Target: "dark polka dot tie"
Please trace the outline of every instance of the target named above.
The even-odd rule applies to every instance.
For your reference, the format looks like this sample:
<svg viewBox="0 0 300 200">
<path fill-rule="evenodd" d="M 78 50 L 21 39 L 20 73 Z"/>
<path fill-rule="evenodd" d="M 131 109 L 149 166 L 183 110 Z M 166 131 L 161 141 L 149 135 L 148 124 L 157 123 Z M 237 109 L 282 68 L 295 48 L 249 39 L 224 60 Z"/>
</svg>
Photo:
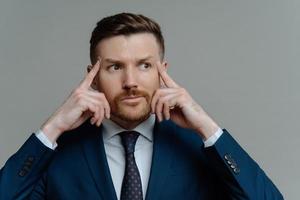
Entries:
<svg viewBox="0 0 300 200">
<path fill-rule="evenodd" d="M 142 186 L 140 175 L 136 164 L 134 154 L 136 141 L 139 136 L 139 133 L 134 131 L 125 131 L 120 133 L 120 135 L 122 139 L 122 143 L 124 147 L 126 156 L 126 163 L 125 172 L 122 184 L 121 195 L 121 200 L 141 200 L 143 199 Z"/>
</svg>

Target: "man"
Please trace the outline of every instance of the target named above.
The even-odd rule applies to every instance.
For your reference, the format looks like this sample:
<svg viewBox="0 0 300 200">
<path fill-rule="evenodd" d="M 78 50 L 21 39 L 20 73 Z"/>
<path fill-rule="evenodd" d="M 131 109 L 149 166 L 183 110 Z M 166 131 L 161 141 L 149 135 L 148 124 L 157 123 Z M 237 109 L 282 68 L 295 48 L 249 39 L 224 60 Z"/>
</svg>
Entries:
<svg viewBox="0 0 300 200">
<path fill-rule="evenodd" d="M 40 130 L 29 138 L 16 154 L 12 156 L 1 170 L 0 179 L 0 199 L 119 199 L 123 200 L 136 199 L 275 199 L 283 199 L 282 195 L 260 168 L 235 141 L 225 129 L 220 129 L 216 122 L 195 102 L 187 91 L 176 83 L 166 72 L 167 64 L 164 58 L 164 41 L 159 25 L 145 16 L 128 13 L 123 13 L 107 17 L 98 22 L 92 34 L 90 42 L 90 56 L 92 65 L 88 66 L 88 74 L 62 105 L 42 126 Z"/>
</svg>

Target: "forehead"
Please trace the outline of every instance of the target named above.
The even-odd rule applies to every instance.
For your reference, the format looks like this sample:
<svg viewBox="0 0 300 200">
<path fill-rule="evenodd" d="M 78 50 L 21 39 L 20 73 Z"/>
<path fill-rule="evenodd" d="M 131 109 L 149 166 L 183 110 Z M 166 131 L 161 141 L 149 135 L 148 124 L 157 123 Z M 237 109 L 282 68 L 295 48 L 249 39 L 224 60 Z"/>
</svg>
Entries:
<svg viewBox="0 0 300 200">
<path fill-rule="evenodd" d="M 96 55 L 101 57 L 102 59 L 109 58 L 125 61 L 135 60 L 149 56 L 159 59 L 159 46 L 156 39 L 153 34 L 147 33 L 139 33 L 137 34 L 132 34 L 127 36 L 121 35 L 108 38 L 102 40 L 96 47 Z"/>
</svg>

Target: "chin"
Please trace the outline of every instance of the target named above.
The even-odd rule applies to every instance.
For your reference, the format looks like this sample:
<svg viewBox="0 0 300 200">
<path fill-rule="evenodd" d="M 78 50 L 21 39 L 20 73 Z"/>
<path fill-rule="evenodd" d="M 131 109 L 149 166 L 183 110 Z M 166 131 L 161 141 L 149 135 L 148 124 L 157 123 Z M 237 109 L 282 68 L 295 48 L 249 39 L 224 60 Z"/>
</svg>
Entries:
<svg viewBox="0 0 300 200">
<path fill-rule="evenodd" d="M 127 107 L 120 106 L 122 107 L 119 107 L 118 111 L 116 114 L 119 118 L 125 121 L 133 122 L 142 121 L 146 120 L 149 116 L 151 112 L 150 107 L 151 106 L 145 106 L 131 107 L 125 106 Z"/>
</svg>

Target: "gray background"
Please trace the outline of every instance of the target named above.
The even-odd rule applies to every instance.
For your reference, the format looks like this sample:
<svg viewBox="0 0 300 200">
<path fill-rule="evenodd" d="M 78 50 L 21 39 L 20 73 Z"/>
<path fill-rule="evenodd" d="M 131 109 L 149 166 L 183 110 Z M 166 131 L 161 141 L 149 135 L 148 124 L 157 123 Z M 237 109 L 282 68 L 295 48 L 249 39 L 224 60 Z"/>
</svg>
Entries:
<svg viewBox="0 0 300 200">
<path fill-rule="evenodd" d="M 182 1 L 98 1 L 92 0 L 78 1 L 0 0 L 0 93 L 1 97 L 0 110 L 0 167 L 4 164 L 8 157 L 15 152 L 31 133 L 37 129 L 78 84 L 83 77 L 89 60 L 88 54 L 90 34 L 95 24 L 100 18 L 122 11 L 141 13 L 153 18 L 161 24 L 166 41 L 166 57 L 170 64 L 169 73 L 177 82 L 188 89 L 192 95 L 222 127 L 227 128 L 232 134 L 266 172 L 283 193 L 287 199 L 298 199 L 300 180 L 298 169 L 300 163 L 299 150 L 299 104 L 300 94 L 298 88 L 300 82 L 299 75 L 300 25 L 300 0 L 256 0 L 248 1 L 238 0 L 218 1 L 214 0 Z"/>
</svg>

